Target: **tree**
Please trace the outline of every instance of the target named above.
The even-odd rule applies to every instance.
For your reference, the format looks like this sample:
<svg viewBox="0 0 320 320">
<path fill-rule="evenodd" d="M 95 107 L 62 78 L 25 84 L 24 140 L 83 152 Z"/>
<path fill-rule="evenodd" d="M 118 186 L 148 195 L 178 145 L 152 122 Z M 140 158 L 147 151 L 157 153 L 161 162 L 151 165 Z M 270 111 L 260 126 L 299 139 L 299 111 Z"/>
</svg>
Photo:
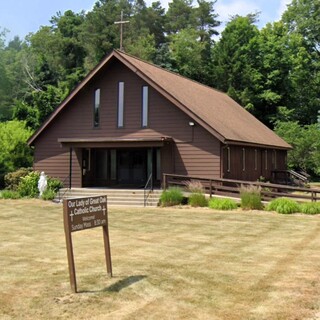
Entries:
<svg viewBox="0 0 320 320">
<path fill-rule="evenodd" d="M 95 3 L 93 10 L 87 13 L 83 27 L 81 39 L 85 46 L 87 54 L 86 61 L 86 71 L 90 70 L 108 53 L 113 49 L 120 47 L 119 25 L 115 25 L 114 22 L 119 20 L 121 15 L 121 11 L 123 11 L 124 20 L 128 20 L 131 15 L 132 10 L 132 6 L 130 2 L 126 0 L 100 0 Z M 124 27 L 124 38 L 126 38 L 127 31 Z"/>
<path fill-rule="evenodd" d="M 216 0 L 211 2 L 208 2 L 204 0 L 197 0 L 199 6 L 195 8 L 195 13 L 196 25 L 199 32 L 201 42 L 211 42 L 212 36 L 214 35 L 218 35 L 218 31 L 217 33 L 216 28 L 217 27 L 221 24 L 221 22 L 217 20 L 218 15 L 214 13 L 214 9 L 213 7 L 216 2 Z"/>
<path fill-rule="evenodd" d="M 195 27 L 196 23 L 196 19 L 194 14 L 194 10 L 192 6 L 193 0 L 174 0 L 169 3 L 169 7 L 166 16 L 166 20 L 165 31 L 169 34 L 176 34 L 183 29 Z"/>
<path fill-rule="evenodd" d="M 320 23 L 319 19 L 320 13 L 320 7 L 319 0 L 292 0 L 287 9 L 283 15 L 282 19 L 286 24 L 291 32 L 300 33 L 306 41 L 307 45 L 310 50 L 315 52 L 320 56 Z"/>
<path fill-rule="evenodd" d="M 0 151 L 1 149 L 0 158 L 0 185 L 3 177 L 6 173 L 14 171 L 21 167 L 28 167 L 32 165 L 32 152 L 26 143 L 27 139 L 32 135 L 32 131 L 26 127 L 24 122 L 14 120 L 12 121 L 4 122 L 0 123 Z"/>
<path fill-rule="evenodd" d="M 205 48 L 205 44 L 199 40 L 199 33 L 192 28 L 190 28 L 181 30 L 179 33 L 171 36 L 170 50 L 171 52 L 171 58 L 174 63 L 175 67 L 180 74 L 198 81 L 203 81 L 206 76 L 204 66 L 202 62 L 202 53 Z"/>
<path fill-rule="evenodd" d="M 320 175 L 320 129 L 318 124 L 315 124 L 303 126 L 299 125 L 298 122 L 277 122 L 275 129 L 276 133 L 290 144 L 292 145 L 293 149 L 289 151 L 288 156 L 288 167 L 294 169 L 302 169 L 307 172 L 314 176 L 316 175 Z"/>
<path fill-rule="evenodd" d="M 261 77 L 259 72 L 260 54 L 257 42 L 257 38 L 259 34 L 259 30 L 254 24 L 258 16 L 250 14 L 244 17 L 236 16 L 228 23 L 222 34 L 221 38 L 213 48 L 212 53 L 211 73 L 212 77 L 211 84 L 215 87 L 229 94 L 230 96 L 252 112 L 255 113 L 254 102 L 256 88 L 259 84 Z"/>
</svg>

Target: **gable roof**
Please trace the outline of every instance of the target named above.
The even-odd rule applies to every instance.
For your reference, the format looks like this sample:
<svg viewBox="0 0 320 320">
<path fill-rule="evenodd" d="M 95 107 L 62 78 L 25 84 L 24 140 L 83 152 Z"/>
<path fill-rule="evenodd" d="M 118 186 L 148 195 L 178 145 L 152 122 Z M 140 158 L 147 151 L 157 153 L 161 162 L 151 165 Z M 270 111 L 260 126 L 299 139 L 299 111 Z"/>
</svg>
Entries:
<svg viewBox="0 0 320 320">
<path fill-rule="evenodd" d="M 222 142 L 226 144 L 244 144 L 265 146 L 284 149 L 289 149 L 292 147 L 232 99 L 226 94 L 204 85 L 149 63 L 117 50 L 115 50 L 99 63 L 58 107 L 28 141 L 30 146 L 47 126 L 56 116 L 95 75 L 108 63 L 114 58 L 116 58 L 179 108 L 207 130 Z"/>
</svg>

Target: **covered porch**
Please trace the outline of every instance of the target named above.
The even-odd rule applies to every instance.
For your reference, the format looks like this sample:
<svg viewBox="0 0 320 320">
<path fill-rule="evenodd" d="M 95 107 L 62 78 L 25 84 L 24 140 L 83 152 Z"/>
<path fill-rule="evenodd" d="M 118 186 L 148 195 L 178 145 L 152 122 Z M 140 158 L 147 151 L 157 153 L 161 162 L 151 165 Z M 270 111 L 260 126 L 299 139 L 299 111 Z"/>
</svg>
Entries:
<svg viewBox="0 0 320 320">
<path fill-rule="evenodd" d="M 162 182 L 162 174 L 165 172 L 172 172 L 173 165 L 172 156 L 172 139 L 168 137 L 157 137 L 159 138 L 111 139 L 104 138 L 84 139 L 80 139 L 64 138 L 58 139 L 62 146 L 66 146 L 70 148 L 69 174 L 72 182 L 72 176 L 76 174 L 81 174 L 81 187 L 133 188 L 144 188 L 148 180 L 151 180 L 154 187 L 160 187 Z M 73 150 L 78 159 L 76 168 L 72 158 Z"/>
</svg>

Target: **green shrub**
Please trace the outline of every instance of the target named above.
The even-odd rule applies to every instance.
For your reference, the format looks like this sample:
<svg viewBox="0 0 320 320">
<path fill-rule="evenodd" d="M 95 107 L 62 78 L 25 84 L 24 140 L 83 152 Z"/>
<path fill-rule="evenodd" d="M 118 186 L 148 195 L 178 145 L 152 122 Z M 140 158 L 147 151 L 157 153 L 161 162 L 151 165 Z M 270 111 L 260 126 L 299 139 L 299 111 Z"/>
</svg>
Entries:
<svg viewBox="0 0 320 320">
<path fill-rule="evenodd" d="M 18 191 L 21 197 L 37 197 L 39 193 L 38 188 L 38 181 L 40 176 L 40 172 L 32 171 L 34 172 L 30 172 L 27 176 L 21 178 L 21 181 L 18 186 Z"/>
<path fill-rule="evenodd" d="M 320 212 L 320 203 L 315 202 L 311 202 L 309 203 L 304 203 L 300 205 L 300 211 L 303 213 L 312 215 L 313 214 L 319 214 Z"/>
<path fill-rule="evenodd" d="M 209 200 L 209 206 L 211 209 L 220 210 L 230 210 L 237 209 L 237 204 L 234 200 L 226 198 L 213 198 Z"/>
<path fill-rule="evenodd" d="M 32 170 L 31 168 L 21 168 L 13 172 L 11 172 L 5 175 L 4 180 L 5 184 L 5 188 L 8 190 L 16 191 L 18 190 L 18 186 L 21 181 L 21 178 L 24 177 L 29 174 Z"/>
<path fill-rule="evenodd" d="M 58 179 L 56 178 L 48 177 L 47 185 L 47 189 L 54 191 L 56 193 L 59 189 L 63 187 L 63 186 L 62 182 Z"/>
<path fill-rule="evenodd" d="M 20 198 L 20 194 L 16 191 L 8 190 L 2 190 L 0 193 L 0 199 L 16 199 Z"/>
<path fill-rule="evenodd" d="M 45 200 L 52 200 L 54 199 L 56 195 L 56 191 L 53 190 L 49 188 L 48 188 L 43 192 L 42 197 L 42 199 Z"/>
<path fill-rule="evenodd" d="M 274 200 L 273 200 L 268 204 L 267 209 L 269 211 L 276 211 L 277 213 L 286 214 L 290 214 L 294 213 L 299 212 L 299 208 L 300 210 L 298 203 L 290 199 L 286 198 L 278 198 Z"/>
<path fill-rule="evenodd" d="M 240 190 L 241 204 L 241 208 L 245 210 L 262 210 L 264 206 L 263 205 L 261 201 L 261 188 L 256 186 L 250 186 L 252 185 L 248 186 L 241 186 Z"/>
<path fill-rule="evenodd" d="M 189 199 L 188 203 L 193 207 L 206 207 L 208 204 L 208 202 L 204 194 L 202 193 L 193 193 L 189 196 Z"/>
<path fill-rule="evenodd" d="M 164 206 L 172 206 L 181 204 L 183 200 L 183 194 L 181 189 L 176 187 L 172 187 L 162 192 L 160 199 L 161 205 Z"/>
</svg>

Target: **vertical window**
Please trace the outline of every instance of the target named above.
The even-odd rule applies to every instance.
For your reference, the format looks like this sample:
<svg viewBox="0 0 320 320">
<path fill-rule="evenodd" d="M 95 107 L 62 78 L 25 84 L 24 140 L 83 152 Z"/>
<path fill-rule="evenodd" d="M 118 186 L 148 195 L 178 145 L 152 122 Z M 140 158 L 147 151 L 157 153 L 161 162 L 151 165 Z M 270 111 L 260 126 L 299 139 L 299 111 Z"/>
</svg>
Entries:
<svg viewBox="0 0 320 320">
<path fill-rule="evenodd" d="M 242 150 L 242 169 L 244 172 L 246 168 L 245 167 L 246 156 L 245 151 L 246 151 L 244 147 Z"/>
<path fill-rule="evenodd" d="M 96 89 L 95 91 L 95 95 L 94 112 L 94 127 L 99 127 L 100 123 L 100 89 Z"/>
<path fill-rule="evenodd" d="M 258 170 L 258 152 L 256 148 L 255 151 L 255 170 Z"/>
<path fill-rule="evenodd" d="M 230 152 L 231 154 L 230 150 L 230 149 L 231 148 L 227 147 L 227 171 L 230 172 L 231 170 L 231 159 Z"/>
<path fill-rule="evenodd" d="M 143 86 L 142 95 L 142 127 L 147 127 L 148 125 L 148 86 Z"/>
<path fill-rule="evenodd" d="M 265 150 L 265 170 L 268 170 L 268 152 L 269 151 Z"/>
<path fill-rule="evenodd" d="M 274 168 L 276 171 L 277 167 L 277 151 L 276 150 L 272 151 L 274 152 Z"/>
<path fill-rule="evenodd" d="M 119 82 L 118 87 L 118 127 L 123 127 L 124 123 L 124 82 Z"/>
</svg>

